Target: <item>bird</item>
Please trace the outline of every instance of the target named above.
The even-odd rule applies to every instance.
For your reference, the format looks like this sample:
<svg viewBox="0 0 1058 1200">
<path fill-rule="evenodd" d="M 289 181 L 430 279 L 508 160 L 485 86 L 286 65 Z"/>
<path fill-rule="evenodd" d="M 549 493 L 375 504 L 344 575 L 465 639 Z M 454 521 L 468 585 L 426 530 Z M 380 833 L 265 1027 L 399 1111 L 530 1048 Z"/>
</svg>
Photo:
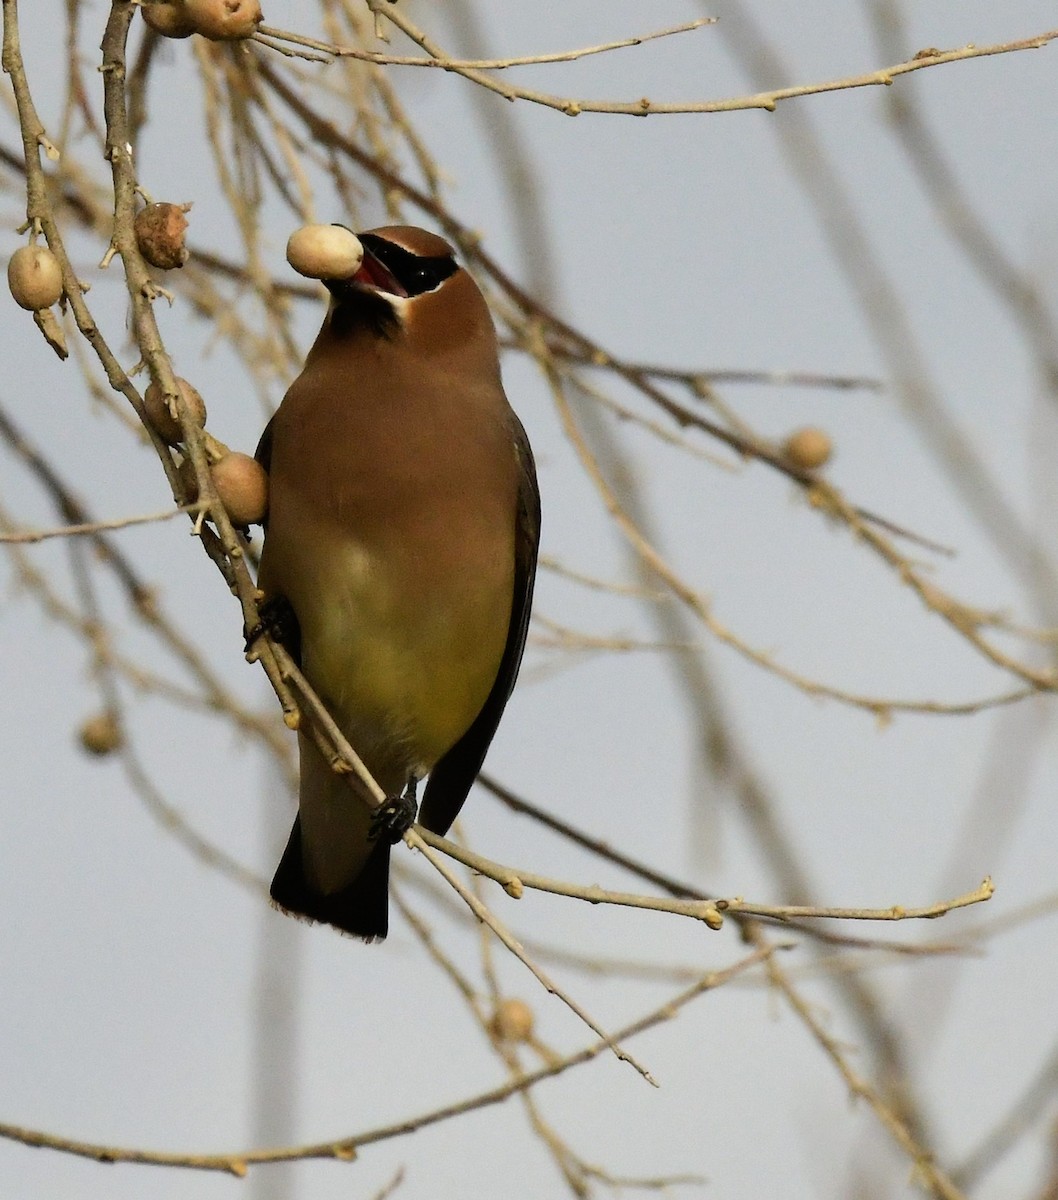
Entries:
<svg viewBox="0 0 1058 1200">
<path fill-rule="evenodd" d="M 534 459 L 527 436 L 502 387 L 496 331 L 484 295 L 443 237 L 415 226 L 386 226 L 359 234 L 364 260 L 350 279 L 323 280 L 330 294 L 327 315 L 302 367 L 263 433 L 255 456 L 269 475 L 269 500 L 258 576 L 263 620 L 281 640 L 389 800 L 374 816 L 303 731 L 299 735 L 299 810 L 269 892 L 278 909 L 371 942 L 387 937 L 390 849 L 414 819 L 417 786 L 427 780 L 417 820 L 442 836 L 456 819 L 482 764 L 518 675 L 529 624 L 540 531 L 540 499 Z"/>
</svg>

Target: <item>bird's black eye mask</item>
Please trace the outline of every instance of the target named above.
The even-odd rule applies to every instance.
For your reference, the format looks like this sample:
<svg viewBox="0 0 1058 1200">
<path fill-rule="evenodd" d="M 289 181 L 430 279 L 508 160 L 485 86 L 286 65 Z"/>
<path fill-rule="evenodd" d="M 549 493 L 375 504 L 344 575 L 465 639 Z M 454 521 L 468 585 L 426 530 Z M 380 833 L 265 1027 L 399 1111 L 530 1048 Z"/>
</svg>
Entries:
<svg viewBox="0 0 1058 1200">
<path fill-rule="evenodd" d="M 391 241 L 374 234 L 358 235 L 365 251 L 363 263 L 352 279 L 324 281 L 337 302 L 332 319 L 332 329 L 340 335 L 356 327 L 369 326 L 378 334 L 389 337 L 395 330 L 397 317 L 393 307 L 386 299 L 387 295 L 410 298 L 432 291 L 459 269 L 452 255 L 420 256 Z"/>
<path fill-rule="evenodd" d="M 395 294 L 414 297 L 434 289 L 459 269 L 451 254 L 431 257 L 417 255 L 395 243 L 373 234 L 364 234 L 359 237 L 366 251 L 364 265 L 360 270 L 382 275 L 383 279 L 372 278 L 372 282 L 386 291 L 392 290 Z M 392 281 L 399 285 L 396 290 L 386 285 Z"/>
</svg>

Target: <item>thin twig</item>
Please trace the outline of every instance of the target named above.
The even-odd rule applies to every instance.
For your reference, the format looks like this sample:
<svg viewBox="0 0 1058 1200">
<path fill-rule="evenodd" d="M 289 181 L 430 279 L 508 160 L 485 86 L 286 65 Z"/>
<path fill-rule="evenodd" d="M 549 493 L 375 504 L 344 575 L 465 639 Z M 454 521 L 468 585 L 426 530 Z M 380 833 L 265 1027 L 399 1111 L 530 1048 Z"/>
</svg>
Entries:
<svg viewBox="0 0 1058 1200">
<path fill-rule="evenodd" d="M 122 1162 L 219 1172 L 244 1177 L 252 1165 L 309 1160 L 353 1161 L 361 1148 L 404 1135 L 452 1118 L 491 1106 L 611 1051 L 613 1041 L 624 1041 L 674 1018 L 685 1005 L 769 959 L 778 947 L 760 947 L 730 967 L 710 972 L 645 1016 L 585 1048 L 489 1090 L 414 1117 L 339 1138 L 304 1145 L 209 1154 L 170 1153 L 92 1143 L 0 1121 L 0 1138 L 106 1163 Z"/>
<path fill-rule="evenodd" d="M 418 826 L 417 834 L 426 844 L 500 884 L 509 895 L 518 900 L 525 888 L 582 900 L 591 904 L 613 905 L 667 913 L 701 921 L 713 929 L 719 929 L 726 914 L 748 917 L 767 917 L 780 922 L 828 919 L 874 921 L 893 921 L 935 919 L 952 911 L 989 901 L 994 893 L 994 884 L 987 877 L 979 887 L 968 893 L 924 907 L 891 906 L 884 908 L 831 907 L 812 905 L 766 905 L 740 899 L 699 900 L 691 898 L 675 900 L 610 890 L 595 884 L 581 885 L 506 866 Z"/>
<path fill-rule="evenodd" d="M 374 809 L 386 802 L 386 796 L 296 665 L 280 646 L 275 650 L 284 677 L 296 687 L 304 710 L 310 717 L 308 732 L 314 739 L 332 768 L 347 776 L 357 796 Z M 591 1029 L 601 1037 L 608 1037 L 586 1010 L 537 965 L 506 926 L 466 888 L 433 847 L 424 838 L 435 836 L 419 826 L 414 826 L 403 834 L 404 843 L 424 856 L 471 910 L 476 918 L 486 924 L 500 940 L 537 979 L 546 990 L 564 1003 Z M 616 1043 L 610 1047 L 617 1058 L 628 1063 L 648 1082 L 657 1086 L 650 1072 Z"/>
<path fill-rule="evenodd" d="M 450 65 L 454 60 L 401 10 L 380 0 L 367 0 L 371 11 L 392 23 L 442 66 L 510 101 L 523 100 L 572 116 L 588 113 L 637 116 L 689 113 L 705 114 L 755 109 L 774 111 L 781 102 L 800 97 L 873 86 L 889 86 L 899 77 L 920 70 L 960 61 L 1041 48 L 1058 37 L 1058 30 L 1049 31 L 1026 39 L 986 46 L 969 45 L 949 51 L 939 51 L 859 75 L 809 84 L 773 89 L 753 94 L 712 101 L 656 102 L 646 97 L 633 101 L 604 101 L 569 97 L 524 88 L 495 79 L 483 71 Z"/>
<path fill-rule="evenodd" d="M 768 959 L 764 965 L 773 986 L 785 999 L 791 1008 L 840 1073 L 853 1097 L 865 1100 L 894 1141 L 913 1163 L 916 1177 L 939 1200 L 967 1200 L 948 1175 L 935 1162 L 933 1156 L 915 1137 L 905 1121 L 869 1081 L 853 1069 L 838 1040 L 828 1033 L 805 1000 L 792 986 L 783 972 L 771 970 L 772 959 Z M 767 941 L 750 927 L 750 940 L 759 950 L 767 946 Z"/>
<path fill-rule="evenodd" d="M 341 46 L 266 25 L 258 26 L 257 37 L 274 49 L 281 49 L 276 43 L 284 42 L 317 51 L 334 58 L 350 58 L 375 65 L 423 67 L 451 71 L 482 70 L 502 70 L 514 67 L 568 62 L 621 49 L 638 46 L 647 42 L 691 31 L 716 23 L 716 18 L 707 17 L 624 39 L 572 50 L 535 55 L 485 59 L 465 59 L 394 55 L 366 50 L 353 46 Z"/>
<path fill-rule="evenodd" d="M 196 515 L 206 509 L 199 501 L 157 513 L 109 520 L 67 525 L 47 530 L 19 530 L 0 534 L 0 544 L 35 544 L 51 539 L 86 535 L 123 529 L 139 525 L 163 522 L 184 514 Z"/>
</svg>

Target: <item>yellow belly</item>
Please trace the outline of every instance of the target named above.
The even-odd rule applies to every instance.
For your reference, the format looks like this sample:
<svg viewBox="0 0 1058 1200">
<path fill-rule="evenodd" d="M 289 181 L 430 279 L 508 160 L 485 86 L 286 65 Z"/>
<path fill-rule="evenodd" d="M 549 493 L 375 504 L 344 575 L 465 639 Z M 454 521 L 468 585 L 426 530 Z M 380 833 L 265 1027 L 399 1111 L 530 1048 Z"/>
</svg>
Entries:
<svg viewBox="0 0 1058 1200">
<path fill-rule="evenodd" d="M 262 563 L 262 587 L 287 596 L 301 625 L 303 670 L 356 750 L 387 793 L 400 792 L 410 775 L 423 776 L 459 740 L 482 708 L 495 680 L 507 638 L 513 589 L 513 550 L 461 570 L 418 574 L 414 558 L 388 546 L 385 555 L 327 529 L 306 530 L 303 524 L 296 542 L 284 538 L 283 563 Z"/>
</svg>

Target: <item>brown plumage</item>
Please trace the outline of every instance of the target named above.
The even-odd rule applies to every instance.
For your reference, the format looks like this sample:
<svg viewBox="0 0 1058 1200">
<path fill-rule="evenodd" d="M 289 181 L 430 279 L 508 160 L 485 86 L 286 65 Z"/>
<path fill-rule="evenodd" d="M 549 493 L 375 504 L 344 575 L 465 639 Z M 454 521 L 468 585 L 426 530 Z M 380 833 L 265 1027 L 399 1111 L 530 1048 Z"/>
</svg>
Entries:
<svg viewBox="0 0 1058 1200">
<path fill-rule="evenodd" d="M 485 300 L 444 239 L 417 228 L 388 227 L 362 235 L 366 259 L 352 280 L 327 282 L 333 301 L 305 364 L 261 439 L 258 456 L 270 474 L 270 501 L 259 583 L 269 601 L 289 604 L 298 629 L 288 640 L 305 674 L 387 795 L 394 797 L 429 774 L 419 820 L 441 835 L 449 830 L 478 772 L 518 673 L 528 625 L 539 534 L 539 499 L 531 449 L 502 389 L 495 334 Z M 345 781 L 331 771 L 309 738 L 301 734 L 299 815 L 272 885 L 272 898 L 284 909 L 370 940 L 387 932 L 389 841 L 369 838 L 370 814 Z"/>
</svg>

